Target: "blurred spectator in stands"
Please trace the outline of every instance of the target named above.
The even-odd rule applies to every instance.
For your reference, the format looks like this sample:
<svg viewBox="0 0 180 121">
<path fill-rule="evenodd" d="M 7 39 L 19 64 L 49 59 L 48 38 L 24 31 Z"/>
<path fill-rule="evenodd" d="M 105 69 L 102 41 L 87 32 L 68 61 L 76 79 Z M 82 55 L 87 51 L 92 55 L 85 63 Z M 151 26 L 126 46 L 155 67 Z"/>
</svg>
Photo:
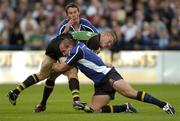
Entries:
<svg viewBox="0 0 180 121">
<path fill-rule="evenodd" d="M 141 29 L 143 27 L 144 21 L 144 16 L 142 12 L 143 11 L 137 10 L 135 12 L 135 18 L 134 16 L 135 23 L 138 27 L 139 28 Z"/>
<path fill-rule="evenodd" d="M 143 39 L 142 34 L 142 32 L 139 28 L 136 32 L 135 36 L 132 38 L 133 44 L 133 49 L 136 50 L 142 50 L 143 49 L 142 46 L 142 37 Z"/>
<path fill-rule="evenodd" d="M 96 27 L 97 27 L 97 22 L 99 21 L 98 18 L 99 20 L 99 15 L 101 15 L 102 10 L 103 12 L 102 7 L 103 9 L 102 5 L 99 0 L 91 0 L 90 4 L 86 11 L 86 14 L 89 21 Z"/>
<path fill-rule="evenodd" d="M 54 14 L 54 17 L 58 18 L 60 19 L 63 20 L 64 18 L 66 18 L 66 15 L 65 12 L 64 12 L 63 7 L 60 6 L 59 5 L 56 5 L 54 6 L 54 11 L 53 14 Z M 54 20 L 53 20 L 54 21 Z M 54 23 L 55 23 L 55 22 Z"/>
<path fill-rule="evenodd" d="M 51 12 L 53 12 L 54 8 L 54 1 L 52 0 L 42 0 L 42 3 L 46 11 Z"/>
<path fill-rule="evenodd" d="M 19 23 L 16 23 L 12 29 L 10 33 L 9 43 L 11 48 L 9 49 L 14 50 L 22 50 L 24 47 L 25 42 L 24 37 L 24 36 L 21 32 L 19 27 Z"/>
<path fill-rule="evenodd" d="M 54 26 L 50 26 L 48 29 L 47 33 L 45 35 L 45 39 L 44 37 L 45 41 L 45 45 L 47 46 L 48 44 L 48 42 L 49 44 L 51 40 L 56 37 L 56 28 Z"/>
<path fill-rule="evenodd" d="M 128 19 L 127 17 L 127 21 L 121 28 L 121 32 L 122 32 L 124 36 L 124 40 L 123 45 L 124 49 L 131 50 L 133 49 L 133 43 L 132 39 L 134 38 L 137 31 L 138 31 L 138 27 L 134 24 L 134 22 L 133 18 L 129 17 Z"/>
<path fill-rule="evenodd" d="M 171 22 L 174 17 L 175 17 L 175 13 L 173 11 L 169 6 L 168 2 L 161 2 L 159 8 L 160 6 L 159 10 L 159 14 L 162 20 L 166 25 L 167 28 L 170 32 Z"/>
<path fill-rule="evenodd" d="M 44 43 L 45 43 L 44 39 L 44 35 L 43 35 L 41 30 L 35 32 L 31 31 L 32 29 L 30 25 L 29 28 L 30 32 L 27 38 L 26 39 L 26 44 L 25 49 L 28 50 L 40 50 L 45 48 Z"/>
<path fill-rule="evenodd" d="M 1 33 L 4 27 L 5 21 L 3 18 L 3 16 L 1 10 L 0 11 L 0 33 Z"/>
<path fill-rule="evenodd" d="M 152 15 L 151 17 L 152 13 L 153 13 L 157 11 L 158 11 L 157 4 L 158 6 L 159 2 L 158 3 L 154 0 L 148 0 L 144 2 L 144 10 L 145 14 L 144 12 L 145 16 L 145 20 L 149 22 L 153 21 L 152 20 Z"/>
<path fill-rule="evenodd" d="M 137 45 L 138 41 L 133 41 L 132 39 L 136 38 L 140 38 L 140 32 L 142 35 L 142 40 L 145 44 L 146 49 L 151 49 L 152 45 L 155 50 L 153 43 L 155 42 L 150 40 L 152 36 L 152 29 L 150 30 L 151 26 L 151 22 L 156 23 L 156 27 L 157 31 L 153 35 L 158 34 L 158 37 L 161 37 L 164 32 L 164 29 L 169 29 L 167 34 L 171 37 L 169 44 L 171 48 L 179 48 L 179 40 L 176 34 L 180 32 L 180 2 L 177 0 L 122 0 L 123 1 L 117 0 L 73 0 L 80 6 L 81 12 L 81 17 L 89 19 L 94 25 L 102 31 L 107 31 L 108 29 L 112 29 L 118 31 L 117 28 L 122 30 L 120 40 L 125 43 L 120 43 L 122 49 L 132 49 L 134 48 L 138 49 Z M 24 36 L 26 41 L 29 35 L 40 32 L 40 35 L 45 36 L 52 36 L 53 26 L 58 26 L 61 21 L 66 18 L 66 14 L 63 7 L 69 3 L 73 1 L 71 0 L 18 0 L 0 0 L 0 30 L 1 46 L 5 44 L 4 49 L 8 49 L 9 41 L 10 43 L 9 33 L 12 28 L 17 22 L 20 23 L 20 29 Z M 133 24 L 129 29 L 127 26 L 127 18 L 132 18 Z M 115 21 L 117 27 L 111 25 L 111 23 Z M 159 46 L 158 43 L 162 41 L 160 40 L 154 45 Z M 138 28 L 137 31 L 132 28 Z M 44 46 L 44 42 L 42 42 L 42 46 Z M 130 31 L 125 32 L 126 29 Z M 151 37 L 149 35 L 151 32 Z"/>
<path fill-rule="evenodd" d="M 154 24 L 155 22 L 157 29 L 157 33 L 160 37 L 162 30 L 166 29 L 166 25 L 160 20 L 160 17 L 158 13 L 156 12 L 155 11 L 152 15 L 152 19 Z"/>
<path fill-rule="evenodd" d="M 171 28 L 171 32 L 170 43 L 170 49 L 173 50 L 180 50 L 180 29 L 179 31 L 176 27 L 172 27 L 174 28 Z"/>
<path fill-rule="evenodd" d="M 8 45 L 9 47 L 9 35 L 10 29 L 10 25 L 8 21 L 5 21 L 4 24 L 4 26 L 0 34 L 0 49 L 5 49 L 5 50 L 9 49 Z"/>
<path fill-rule="evenodd" d="M 21 21 L 28 10 L 29 9 L 29 5 L 28 0 L 19 0 L 18 2 L 17 0 L 17 5 L 15 9 L 15 10 L 17 14 L 17 21 Z"/>
<path fill-rule="evenodd" d="M 84 1 L 85 0 L 75 0 L 75 3 L 78 5 L 81 12 L 81 15 L 85 15 L 86 13 L 87 6 L 86 5 Z"/>
<path fill-rule="evenodd" d="M 157 31 L 156 24 L 155 23 L 151 23 L 150 26 L 149 31 L 150 29 L 149 33 L 150 32 L 147 36 L 144 35 L 143 37 L 142 44 L 144 48 L 144 49 L 149 50 L 153 49 L 152 50 L 158 49 L 159 39 L 159 34 L 158 36 Z"/>
<path fill-rule="evenodd" d="M 45 20 L 45 16 L 46 12 L 42 4 L 43 3 L 37 2 L 35 4 L 35 8 L 33 12 L 32 13 L 32 18 L 36 20 L 38 23 L 39 25 L 41 21 Z"/>
<path fill-rule="evenodd" d="M 11 26 L 11 28 L 14 26 L 17 21 L 16 17 L 16 13 L 12 10 L 9 10 L 8 13 L 7 17 L 9 17 L 7 19 L 8 21 Z"/>
<path fill-rule="evenodd" d="M 149 22 L 145 21 L 143 24 L 142 31 L 142 35 L 144 39 L 145 36 L 145 39 L 148 35 L 149 37 L 150 31 L 150 26 Z"/>
<path fill-rule="evenodd" d="M 133 1 L 131 0 L 124 0 L 124 8 L 126 12 L 127 17 L 132 16 L 133 16 L 133 12 L 134 14 L 133 9 L 134 11 L 133 6 Z"/>
<path fill-rule="evenodd" d="M 60 6 L 61 7 L 65 7 L 70 1 L 68 0 L 56 0 L 56 2 L 55 0 L 56 4 Z M 71 1 L 71 2 L 72 2 L 73 1 Z"/>
<path fill-rule="evenodd" d="M 9 2 L 11 2 L 7 0 L 3 0 L 1 1 L 0 2 L 0 10 L 4 19 L 7 19 L 8 17 L 8 13 L 11 9 L 12 11 L 12 9 Z"/>
<path fill-rule="evenodd" d="M 159 49 L 164 50 L 169 48 L 169 42 L 170 38 L 168 32 L 169 31 L 165 28 L 161 30 L 159 44 Z"/>
<path fill-rule="evenodd" d="M 179 18 L 178 17 L 172 19 L 171 28 L 177 28 L 178 30 L 180 30 L 180 15 Z M 178 20 L 179 19 L 179 20 Z"/>
<path fill-rule="evenodd" d="M 20 21 L 20 27 L 21 31 L 25 36 L 25 40 L 27 38 L 27 34 L 31 31 L 35 32 L 35 34 L 37 30 L 38 32 L 39 26 L 36 20 L 32 18 L 32 12 L 31 11 L 27 11 L 25 14 L 24 18 Z"/>
<path fill-rule="evenodd" d="M 110 31 L 110 28 L 108 27 L 106 19 L 104 17 L 100 17 L 98 25 L 99 25 L 97 29 L 98 29 L 99 32 L 105 32 Z"/>
</svg>

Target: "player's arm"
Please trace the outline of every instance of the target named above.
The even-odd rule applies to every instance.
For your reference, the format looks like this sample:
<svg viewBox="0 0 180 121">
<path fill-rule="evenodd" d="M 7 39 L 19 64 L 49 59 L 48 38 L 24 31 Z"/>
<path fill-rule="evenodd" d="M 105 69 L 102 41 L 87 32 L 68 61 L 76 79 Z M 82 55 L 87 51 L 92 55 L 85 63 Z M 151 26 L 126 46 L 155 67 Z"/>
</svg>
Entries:
<svg viewBox="0 0 180 121">
<path fill-rule="evenodd" d="M 91 30 L 91 32 L 98 33 L 97 29 L 95 28 L 89 20 L 85 19 L 82 18 L 82 22 L 84 26 L 85 26 Z"/>
<path fill-rule="evenodd" d="M 72 67 L 65 63 L 54 63 L 52 67 L 52 71 L 58 73 L 63 73 L 70 69 Z"/>
<path fill-rule="evenodd" d="M 73 21 L 71 20 L 66 19 L 62 21 L 58 27 L 56 31 L 57 36 L 58 35 L 61 35 L 63 33 L 67 33 L 72 25 L 73 23 Z"/>
<path fill-rule="evenodd" d="M 73 19 L 70 19 L 66 25 L 65 25 L 63 30 L 62 33 L 62 34 L 67 33 L 69 32 L 70 28 L 73 24 L 74 23 Z"/>
<path fill-rule="evenodd" d="M 64 62 L 66 63 L 59 64 L 61 63 L 57 63 L 53 64 L 52 68 L 52 72 L 63 73 L 70 69 L 72 66 L 76 65 L 78 60 L 82 58 L 83 58 L 83 53 L 81 49 L 77 47 L 75 47 L 72 49 L 71 50 L 68 56 L 67 57 L 66 61 Z"/>
</svg>

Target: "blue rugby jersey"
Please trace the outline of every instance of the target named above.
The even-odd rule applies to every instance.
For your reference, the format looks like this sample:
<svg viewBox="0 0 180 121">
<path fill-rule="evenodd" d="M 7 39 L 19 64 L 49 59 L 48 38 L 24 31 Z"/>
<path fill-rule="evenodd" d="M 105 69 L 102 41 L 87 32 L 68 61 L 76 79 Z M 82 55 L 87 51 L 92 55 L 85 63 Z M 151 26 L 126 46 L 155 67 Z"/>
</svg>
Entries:
<svg viewBox="0 0 180 121">
<path fill-rule="evenodd" d="M 78 42 L 75 47 L 73 47 L 69 53 L 68 57 L 67 58 L 66 63 L 71 66 L 75 65 L 79 66 L 78 67 L 81 71 L 83 73 L 89 78 L 96 84 L 98 84 L 106 75 L 112 68 L 106 66 L 102 60 L 85 45 L 84 43 Z"/>
<path fill-rule="evenodd" d="M 86 19 L 82 18 L 80 18 L 80 31 L 88 31 L 98 33 L 97 29 Z M 69 21 L 69 19 L 64 19 L 66 20 L 63 20 L 57 29 L 56 33 L 58 34 L 56 35 L 60 35 L 63 31 L 64 30 L 66 25 Z M 72 32 L 75 31 L 73 27 L 70 27 L 70 31 L 68 32 Z"/>
</svg>

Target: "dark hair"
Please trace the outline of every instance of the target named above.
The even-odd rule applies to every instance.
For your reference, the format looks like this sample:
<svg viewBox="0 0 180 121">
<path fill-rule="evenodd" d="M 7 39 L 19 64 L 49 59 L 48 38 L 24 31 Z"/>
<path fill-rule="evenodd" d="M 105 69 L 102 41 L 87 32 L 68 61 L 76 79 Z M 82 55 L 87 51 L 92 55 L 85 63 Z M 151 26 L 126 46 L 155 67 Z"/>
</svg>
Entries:
<svg viewBox="0 0 180 121">
<path fill-rule="evenodd" d="M 78 12 L 79 10 L 79 8 L 77 4 L 73 3 L 68 3 L 70 4 L 66 5 L 65 9 L 66 15 L 68 12 L 68 10 L 71 6 L 73 8 L 77 8 Z"/>
<path fill-rule="evenodd" d="M 76 42 L 76 41 L 70 33 L 65 33 L 60 35 L 62 40 L 62 42 L 72 44 L 74 45 Z"/>
</svg>

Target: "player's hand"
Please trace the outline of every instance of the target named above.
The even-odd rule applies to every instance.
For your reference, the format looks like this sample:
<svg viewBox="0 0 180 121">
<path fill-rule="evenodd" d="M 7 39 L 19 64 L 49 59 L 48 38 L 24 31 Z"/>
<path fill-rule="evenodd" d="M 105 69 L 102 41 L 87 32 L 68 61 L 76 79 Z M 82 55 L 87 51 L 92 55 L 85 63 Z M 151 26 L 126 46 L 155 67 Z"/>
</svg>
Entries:
<svg viewBox="0 0 180 121">
<path fill-rule="evenodd" d="M 63 33 L 67 33 L 72 25 L 74 24 L 74 20 L 72 19 L 70 19 L 66 25 L 64 30 Z"/>
</svg>

